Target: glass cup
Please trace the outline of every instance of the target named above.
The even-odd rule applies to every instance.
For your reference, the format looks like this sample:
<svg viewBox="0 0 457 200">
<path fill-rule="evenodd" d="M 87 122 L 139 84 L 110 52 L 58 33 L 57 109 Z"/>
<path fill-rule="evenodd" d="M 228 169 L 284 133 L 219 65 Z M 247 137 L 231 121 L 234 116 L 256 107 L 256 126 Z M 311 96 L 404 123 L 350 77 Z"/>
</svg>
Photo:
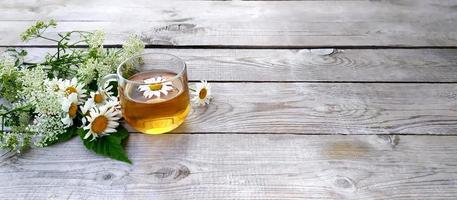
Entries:
<svg viewBox="0 0 457 200">
<path fill-rule="evenodd" d="M 159 134 L 171 131 L 183 123 L 190 110 L 188 82 L 186 65 L 184 61 L 177 57 L 169 54 L 157 53 L 147 53 L 134 56 L 121 63 L 117 70 L 117 74 L 112 74 L 105 76 L 101 82 L 101 85 L 110 80 L 117 80 L 118 84 L 118 90 L 123 117 L 128 124 L 135 129 L 141 132 L 149 134 Z"/>
</svg>

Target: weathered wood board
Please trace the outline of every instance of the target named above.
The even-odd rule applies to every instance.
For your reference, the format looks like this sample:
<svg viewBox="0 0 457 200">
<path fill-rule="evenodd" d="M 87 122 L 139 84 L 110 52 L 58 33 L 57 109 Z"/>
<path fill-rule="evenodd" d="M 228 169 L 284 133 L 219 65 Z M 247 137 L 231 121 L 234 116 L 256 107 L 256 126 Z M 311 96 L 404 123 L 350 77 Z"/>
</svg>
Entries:
<svg viewBox="0 0 457 200">
<path fill-rule="evenodd" d="M 146 52 L 172 53 L 187 61 L 191 81 L 206 79 L 212 81 L 214 98 L 210 107 L 194 107 L 184 125 L 169 134 L 149 136 L 132 132 L 126 148 L 133 165 L 97 156 L 85 149 L 78 138 L 52 147 L 32 150 L 22 155 L 0 154 L 0 199 L 187 199 L 191 200 L 260 199 L 457 199 L 457 1 L 449 0 L 343 1 L 193 1 L 103 0 L 89 1 L 69 0 L 19 1 L 0 0 L 0 47 L 16 46 L 28 48 L 32 60 L 37 60 L 54 45 L 40 39 L 22 44 L 18 35 L 38 19 L 56 19 L 60 25 L 52 33 L 77 29 L 84 30 L 102 29 L 107 32 L 105 44 L 118 46 L 131 34 L 138 34 L 147 45 Z"/>
<path fill-rule="evenodd" d="M 408 0 L 386 1 L 221 1 L 148 1 L 144 0 L 126 1 L 118 0 L 72 1 L 50 0 L 45 1 L 7 0 L 0 3 L 0 46 L 20 44 L 18 35 L 27 27 L 39 19 L 56 19 L 60 24 L 57 31 L 104 29 L 107 33 L 107 44 L 118 44 L 130 34 L 139 34 L 145 43 L 178 46 L 245 46 L 268 47 L 337 46 L 442 46 L 457 47 L 457 14 L 456 10 L 457 2 L 448 0 L 444 1 L 426 0 L 418 1 Z M 37 46 L 49 44 L 43 41 L 36 41 Z"/>
<path fill-rule="evenodd" d="M 427 82 L 431 83 L 440 82 L 457 82 L 457 49 L 279 49 L 160 49 L 146 49 L 144 53 L 167 53 L 179 56 L 187 62 L 190 80 L 226 81 L 263 82 L 298 82 L 302 81 L 307 82 Z M 29 61 L 41 61 L 46 52 L 53 52 L 54 49 L 46 48 L 27 48 Z"/>
<path fill-rule="evenodd" d="M 260 199 L 339 199 L 454 199 L 457 194 L 457 145 L 457 137 L 451 136 L 301 136 L 294 135 L 209 134 L 178 135 L 172 134 L 150 136 L 132 133 L 127 150 L 134 164 L 130 165 L 97 156 L 81 147 L 80 139 L 74 139 L 66 143 L 43 149 L 36 149 L 19 157 L 6 158 L 0 164 L 0 199 L 90 199 L 187 199 L 191 200 Z"/>
<path fill-rule="evenodd" d="M 195 107 L 188 118 L 188 122 L 176 130 L 177 133 L 234 133 L 238 132 L 259 133 L 332 134 L 457 134 L 457 84 L 411 84 L 367 83 L 341 83 L 337 84 L 323 83 L 213 83 L 214 100 L 211 106 L 204 108 Z"/>
</svg>

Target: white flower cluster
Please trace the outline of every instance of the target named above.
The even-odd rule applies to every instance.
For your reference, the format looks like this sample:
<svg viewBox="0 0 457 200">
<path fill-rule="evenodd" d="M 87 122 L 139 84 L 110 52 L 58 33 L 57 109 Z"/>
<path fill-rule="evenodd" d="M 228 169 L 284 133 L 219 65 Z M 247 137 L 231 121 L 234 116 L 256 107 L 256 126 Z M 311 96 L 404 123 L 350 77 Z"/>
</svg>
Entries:
<svg viewBox="0 0 457 200">
<path fill-rule="evenodd" d="M 117 97 L 113 97 L 112 86 L 106 85 L 99 89 L 94 88 L 103 77 L 109 74 L 114 73 L 120 63 L 132 56 L 141 53 L 144 48 L 143 42 L 137 37 L 129 37 L 128 41 L 124 44 L 122 49 L 111 49 L 103 47 L 105 33 L 101 31 L 84 34 L 84 41 L 88 46 L 88 50 L 74 50 L 79 56 L 80 63 L 62 63 L 70 66 L 70 69 L 77 73 L 76 75 L 71 73 L 64 74 L 51 70 L 57 66 L 52 66 L 49 62 L 42 65 L 39 64 L 31 67 L 21 64 L 22 60 L 12 57 L 0 57 L 0 92 L 4 101 L 0 101 L 0 124 L 15 127 L 0 131 L 0 147 L 16 148 L 29 145 L 29 141 L 34 141 L 36 146 L 45 146 L 59 139 L 60 135 L 65 133 L 71 128 L 82 128 L 87 131 L 84 138 L 92 140 L 116 131 L 121 115 L 120 107 Z M 21 109 L 21 106 L 30 110 L 19 111 L 16 117 L 22 117 L 21 121 L 12 125 L 5 124 L 5 118 L 10 116 L 4 113 L 16 107 Z M 38 36 L 43 31 L 38 28 L 55 26 L 51 23 L 38 26 L 22 37 L 26 39 Z M 53 56 L 47 55 L 44 60 L 52 60 Z M 66 73 L 64 69 L 59 72 Z M 9 89 L 3 91 L 2 87 Z"/>
<path fill-rule="evenodd" d="M 100 30 L 96 30 L 85 39 L 88 41 L 86 41 L 89 47 L 89 49 L 96 49 L 102 47 L 102 46 L 104 42 L 105 33 L 104 32 Z"/>
<path fill-rule="evenodd" d="M 99 68 L 99 64 L 96 60 L 92 59 L 90 59 L 86 61 L 86 63 L 81 66 L 78 71 L 78 75 L 77 75 L 82 83 L 87 84 L 88 84 L 94 80 L 96 77 L 97 79 L 97 72 L 96 74 L 97 68 L 98 66 Z"/>
<path fill-rule="evenodd" d="M 17 92 L 20 99 L 22 99 L 27 103 L 33 105 L 35 108 L 35 112 L 50 115 L 56 115 L 60 113 L 59 100 L 61 96 L 57 93 L 55 93 L 55 81 L 49 80 L 43 66 L 38 66 L 34 68 L 22 70 L 22 74 L 24 74 L 20 77 L 20 81 L 22 84 L 22 90 Z"/>
<path fill-rule="evenodd" d="M 58 135 L 64 133 L 66 128 L 74 125 L 75 119 L 88 130 L 87 134 L 92 135 L 94 139 L 112 132 L 115 132 L 115 128 L 119 125 L 118 121 L 121 117 L 119 104 L 116 97 L 111 96 L 113 93 L 109 91 L 112 87 L 107 85 L 95 92 L 91 92 L 90 98 L 86 98 L 86 90 L 84 85 L 75 78 L 70 80 L 56 79 L 48 79 L 44 78 L 44 87 L 37 87 L 29 94 L 31 98 L 29 103 L 35 106 L 36 117 L 28 130 L 35 133 L 35 137 L 40 139 L 35 144 L 38 146 L 45 146 L 46 142 L 51 142 L 57 139 Z M 106 128 L 104 123 L 95 120 L 99 115 L 107 115 Z M 28 83 L 27 78 L 23 83 Z M 99 110 L 104 111 L 102 114 Z M 91 129 L 92 125 L 95 129 Z"/>
<path fill-rule="evenodd" d="M 104 39 L 105 34 L 101 31 L 97 31 L 90 35 L 87 39 L 89 47 L 89 52 L 94 52 L 91 58 L 87 60 L 81 66 L 78 70 L 77 76 L 81 81 L 83 83 L 87 84 L 95 79 L 99 81 L 105 76 L 114 72 L 115 72 L 119 64 L 125 60 L 135 55 L 139 54 L 143 51 L 145 46 L 138 36 L 130 36 L 124 44 L 122 49 L 106 49 L 102 46 Z"/>
<path fill-rule="evenodd" d="M 88 131 L 83 139 L 88 139 L 91 135 L 93 140 L 98 137 L 106 135 L 110 133 L 116 132 L 115 128 L 120 125 L 118 121 L 122 116 L 119 103 L 117 97 L 111 96 L 114 94 L 110 91 L 113 87 L 108 84 L 104 84 L 103 88 L 99 88 L 97 92 L 91 92 L 90 97 L 85 101 L 84 105 L 80 107 L 81 112 L 84 116 L 82 120 L 83 129 Z"/>
<path fill-rule="evenodd" d="M 66 128 L 74 125 L 75 121 L 83 127 L 88 130 L 87 135 L 92 135 L 94 139 L 112 132 L 115 132 L 115 128 L 119 125 L 118 121 L 121 117 L 120 107 L 118 102 L 117 97 L 113 97 L 111 92 L 112 86 L 106 85 L 94 92 L 90 92 L 90 97 L 87 98 L 85 85 L 79 82 L 76 77 L 70 80 L 58 79 L 45 79 L 43 89 L 36 88 L 35 94 L 31 94 L 36 101 L 29 102 L 37 108 L 35 119 L 30 127 L 30 131 L 35 132 L 37 136 L 42 138 L 36 144 L 43 147 L 45 143 L 57 139 L 58 135 L 64 133 Z M 106 121 L 95 120 L 100 116 L 106 116 Z M 44 106 L 42 102 L 53 103 L 53 105 Z M 39 97 L 46 100 L 40 102 Z"/>
<path fill-rule="evenodd" d="M 142 42 L 138 36 L 130 36 L 126 42 L 126 43 L 123 44 L 123 48 L 125 52 L 129 57 L 139 53 L 140 52 L 142 52 L 145 46 L 143 42 Z"/>
<path fill-rule="evenodd" d="M 46 146 L 47 142 L 51 142 L 57 140 L 58 135 L 65 133 L 65 129 L 64 125 L 61 120 L 61 116 L 59 115 L 53 115 L 42 113 L 38 113 L 40 114 L 36 115 L 34 120 L 32 124 L 29 129 L 30 129 L 30 131 L 35 133 L 35 138 L 36 140 L 35 145 L 41 147 L 42 147 Z"/>
<path fill-rule="evenodd" d="M 15 71 L 14 65 L 15 67 L 15 60 L 11 57 L 2 57 L 4 56 L 0 57 L 0 77 L 6 74 L 9 74 Z"/>
</svg>

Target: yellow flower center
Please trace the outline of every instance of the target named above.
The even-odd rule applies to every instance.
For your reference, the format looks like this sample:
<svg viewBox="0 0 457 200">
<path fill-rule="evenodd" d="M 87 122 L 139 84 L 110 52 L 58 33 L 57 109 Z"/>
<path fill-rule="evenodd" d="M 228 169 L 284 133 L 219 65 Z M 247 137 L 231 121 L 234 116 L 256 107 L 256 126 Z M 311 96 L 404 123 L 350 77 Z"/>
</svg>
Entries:
<svg viewBox="0 0 457 200">
<path fill-rule="evenodd" d="M 66 94 L 69 95 L 73 93 L 76 93 L 77 91 L 75 87 L 71 86 L 69 87 L 67 87 L 65 91 Z"/>
<path fill-rule="evenodd" d="M 199 98 L 202 99 L 206 98 L 207 94 L 207 89 L 206 88 L 202 88 L 199 93 Z"/>
<path fill-rule="evenodd" d="M 92 121 L 91 128 L 92 132 L 99 134 L 100 134 L 107 128 L 108 124 L 108 118 L 105 116 L 102 115 L 97 117 Z"/>
<path fill-rule="evenodd" d="M 94 102 L 98 104 L 103 102 L 104 98 L 105 97 L 101 94 L 98 93 L 94 95 Z"/>
<path fill-rule="evenodd" d="M 162 84 L 158 83 L 153 83 L 155 84 L 152 84 L 148 86 L 150 90 L 155 91 L 161 90 L 162 88 Z"/>
<path fill-rule="evenodd" d="M 69 108 L 68 113 L 71 118 L 74 118 L 76 116 L 77 112 L 77 105 L 74 103 L 72 103 Z"/>
</svg>

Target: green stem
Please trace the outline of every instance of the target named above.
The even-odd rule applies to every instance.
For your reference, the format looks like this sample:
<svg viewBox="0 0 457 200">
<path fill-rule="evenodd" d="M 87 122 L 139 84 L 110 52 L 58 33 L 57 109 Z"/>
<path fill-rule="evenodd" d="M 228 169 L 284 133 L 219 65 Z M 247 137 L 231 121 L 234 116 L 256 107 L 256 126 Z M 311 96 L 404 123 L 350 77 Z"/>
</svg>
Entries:
<svg viewBox="0 0 457 200">
<path fill-rule="evenodd" d="M 189 87 L 189 91 L 190 89 L 191 91 L 196 92 L 196 90 L 194 89 Z"/>
<path fill-rule="evenodd" d="M 57 44 L 57 59 L 60 59 L 60 40 Z"/>
<path fill-rule="evenodd" d="M 67 33 L 73 34 L 72 33 L 86 34 L 92 34 L 92 32 L 88 31 L 71 31 Z"/>
<path fill-rule="evenodd" d="M 39 37 L 43 39 L 49 40 L 52 41 L 57 42 L 59 41 L 51 38 L 50 38 L 39 35 L 36 37 Z"/>
<path fill-rule="evenodd" d="M 31 108 L 31 106 L 30 105 L 26 105 L 21 107 L 15 108 L 13 109 L 3 113 L 0 113 L 0 116 L 1 114 L 3 118 L 4 116 L 17 111 L 24 111 Z M 3 126 L 3 122 L 2 120 L 2 124 Z"/>
<path fill-rule="evenodd" d="M 34 65 L 35 66 L 41 63 L 26 62 L 21 63 L 24 65 L 29 65 L 33 66 Z"/>
<path fill-rule="evenodd" d="M 85 42 L 85 40 L 82 40 L 78 41 L 70 45 L 69 46 L 69 47 L 73 47 L 77 44 L 84 42 Z"/>
<path fill-rule="evenodd" d="M 5 115 L 1 115 L 1 120 L 2 118 L 1 123 L 1 130 L 3 136 L 4 128 L 4 119 Z"/>
</svg>

